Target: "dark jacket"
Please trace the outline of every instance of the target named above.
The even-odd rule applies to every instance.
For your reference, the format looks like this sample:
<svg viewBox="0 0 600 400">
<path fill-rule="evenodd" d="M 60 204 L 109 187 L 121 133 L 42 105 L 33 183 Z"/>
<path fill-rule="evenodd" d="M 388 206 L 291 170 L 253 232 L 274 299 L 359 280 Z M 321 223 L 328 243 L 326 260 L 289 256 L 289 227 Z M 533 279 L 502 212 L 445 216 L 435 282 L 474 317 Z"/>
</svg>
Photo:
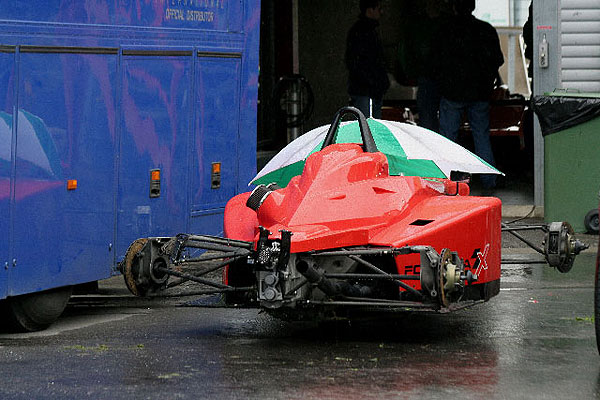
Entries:
<svg viewBox="0 0 600 400">
<path fill-rule="evenodd" d="M 348 33 L 347 37 L 345 57 L 345 62 L 349 73 L 348 80 L 348 93 L 351 95 L 359 95 L 368 96 L 372 98 L 381 98 L 388 89 L 390 85 L 385 66 L 384 52 L 379 34 L 377 30 L 379 23 L 375 20 L 368 18 L 364 16 L 360 16 L 358 21 L 352 26 Z"/>
<path fill-rule="evenodd" d="M 488 23 L 477 19 L 471 15 L 453 17 L 441 32 L 438 52 L 437 77 L 441 95 L 449 100 L 460 101 L 488 101 L 491 96 L 498 73 L 498 69 L 504 62 L 497 31 Z"/>
<path fill-rule="evenodd" d="M 415 86 L 419 77 L 425 77 L 433 79 L 435 76 L 435 66 L 439 56 L 435 53 L 437 42 L 440 36 L 440 30 L 444 25 L 445 18 L 441 17 L 431 18 L 426 15 L 416 16 L 404 22 L 401 28 L 402 33 L 398 48 L 398 68 L 401 68 L 400 75 L 405 73 L 405 77 L 399 76 L 395 76 L 399 83 L 405 85 L 411 81 L 413 84 L 407 86 Z"/>
</svg>

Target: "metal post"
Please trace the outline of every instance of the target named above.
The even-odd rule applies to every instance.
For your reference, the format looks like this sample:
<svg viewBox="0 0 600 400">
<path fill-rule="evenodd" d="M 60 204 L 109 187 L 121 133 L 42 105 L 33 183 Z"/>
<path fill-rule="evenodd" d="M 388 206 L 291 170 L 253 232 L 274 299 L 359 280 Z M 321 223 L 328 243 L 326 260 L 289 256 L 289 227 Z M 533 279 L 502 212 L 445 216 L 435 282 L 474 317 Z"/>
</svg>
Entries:
<svg viewBox="0 0 600 400">
<path fill-rule="evenodd" d="M 559 0 L 534 0 L 533 7 L 533 61 L 533 95 L 542 95 L 560 87 L 560 59 L 561 55 L 560 44 Z M 534 129 L 534 203 L 537 208 L 544 205 L 544 143 L 539 122 L 536 115 Z M 545 35 L 548 46 L 547 56 L 548 60 L 547 67 L 540 63 L 540 46 Z"/>
<path fill-rule="evenodd" d="M 298 0 L 292 0 L 292 41 L 293 73 L 296 74 L 300 74 L 299 63 L 299 36 L 298 32 L 299 28 L 299 22 L 298 13 L 299 15 L 298 6 Z"/>
<path fill-rule="evenodd" d="M 518 33 L 511 29 L 511 33 L 508 34 L 508 56 L 509 60 L 507 75 L 509 92 L 514 93 L 515 91 L 516 82 L 515 75 L 515 61 L 516 40 L 519 36 L 520 32 Z M 509 27 L 515 27 L 515 0 L 509 0 Z"/>
<path fill-rule="evenodd" d="M 518 34 L 510 33 L 508 36 L 508 72 L 507 70 L 508 75 L 507 80 L 508 87 L 511 93 L 515 92 L 516 81 L 515 76 L 515 66 L 516 62 L 515 58 L 516 44 L 516 38 L 518 38 Z"/>
<path fill-rule="evenodd" d="M 292 0 L 292 66 L 293 74 L 297 76 L 300 72 L 299 61 L 299 8 L 298 0 Z M 288 99 L 287 108 L 288 118 L 295 119 L 301 112 L 301 106 L 302 102 L 300 90 L 300 84 L 298 81 L 294 81 L 290 86 L 290 90 Z M 288 143 L 300 136 L 302 127 L 297 125 L 287 128 L 287 137 Z"/>
<path fill-rule="evenodd" d="M 300 82 L 296 79 L 291 81 L 289 88 L 287 102 L 287 111 L 288 119 L 294 122 L 301 113 L 300 86 Z M 293 126 L 288 126 L 287 131 L 287 136 L 288 144 L 299 136 L 301 127 L 296 124 L 291 125 Z"/>
<path fill-rule="evenodd" d="M 516 59 L 515 55 L 517 47 L 517 41 L 522 31 L 522 29 L 518 27 L 511 27 L 505 28 L 501 27 L 496 29 L 499 35 L 506 36 L 507 38 L 507 59 L 505 59 L 505 63 L 507 71 L 507 82 L 505 82 L 508 86 L 511 93 L 515 93 L 516 81 Z"/>
</svg>

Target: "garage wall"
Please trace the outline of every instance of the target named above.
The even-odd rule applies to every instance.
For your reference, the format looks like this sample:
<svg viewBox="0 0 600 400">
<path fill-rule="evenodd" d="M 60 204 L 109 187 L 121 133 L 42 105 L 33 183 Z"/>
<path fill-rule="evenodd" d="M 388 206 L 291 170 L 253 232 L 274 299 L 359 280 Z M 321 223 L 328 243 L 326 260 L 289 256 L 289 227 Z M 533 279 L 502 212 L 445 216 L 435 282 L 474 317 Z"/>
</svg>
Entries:
<svg viewBox="0 0 600 400">
<path fill-rule="evenodd" d="M 564 89 L 577 89 L 583 92 L 600 92 L 600 0 L 562 0 L 560 4 L 561 54 L 561 84 Z"/>
</svg>

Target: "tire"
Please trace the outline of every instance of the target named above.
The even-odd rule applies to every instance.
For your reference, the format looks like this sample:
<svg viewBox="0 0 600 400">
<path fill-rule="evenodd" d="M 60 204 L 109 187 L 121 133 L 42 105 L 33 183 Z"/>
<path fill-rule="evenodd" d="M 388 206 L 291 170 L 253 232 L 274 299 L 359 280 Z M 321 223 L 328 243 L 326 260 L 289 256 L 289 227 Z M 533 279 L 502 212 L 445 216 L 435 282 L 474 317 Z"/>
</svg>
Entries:
<svg viewBox="0 0 600 400">
<path fill-rule="evenodd" d="M 10 332 L 30 332 L 43 330 L 55 322 L 65 309 L 72 292 L 72 287 L 68 286 L 50 290 L 7 298 L 2 301 L 0 314 L 4 320 L 8 322 L 7 326 Z"/>
<path fill-rule="evenodd" d="M 599 232 L 599 211 L 598 209 L 594 209 L 589 211 L 586 215 L 584 219 L 584 225 L 588 232 L 594 234 L 598 234 Z"/>
</svg>

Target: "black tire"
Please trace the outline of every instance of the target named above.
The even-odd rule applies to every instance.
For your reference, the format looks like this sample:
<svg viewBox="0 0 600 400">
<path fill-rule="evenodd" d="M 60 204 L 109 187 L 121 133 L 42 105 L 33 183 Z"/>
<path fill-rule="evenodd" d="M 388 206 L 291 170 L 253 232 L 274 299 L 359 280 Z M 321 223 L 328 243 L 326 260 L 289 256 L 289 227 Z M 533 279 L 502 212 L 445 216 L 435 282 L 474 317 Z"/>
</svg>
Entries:
<svg viewBox="0 0 600 400">
<path fill-rule="evenodd" d="M 598 209 L 594 209 L 589 211 L 586 215 L 584 219 L 584 225 L 588 232 L 594 234 L 598 234 L 599 232 L 599 211 Z"/>
<path fill-rule="evenodd" d="M 72 293 L 72 287 L 68 286 L 35 293 L 11 297 L 4 300 L 0 306 L 0 314 L 7 323 L 6 327 L 12 332 L 31 332 L 45 329 L 58 319 L 64 310 Z"/>
</svg>

